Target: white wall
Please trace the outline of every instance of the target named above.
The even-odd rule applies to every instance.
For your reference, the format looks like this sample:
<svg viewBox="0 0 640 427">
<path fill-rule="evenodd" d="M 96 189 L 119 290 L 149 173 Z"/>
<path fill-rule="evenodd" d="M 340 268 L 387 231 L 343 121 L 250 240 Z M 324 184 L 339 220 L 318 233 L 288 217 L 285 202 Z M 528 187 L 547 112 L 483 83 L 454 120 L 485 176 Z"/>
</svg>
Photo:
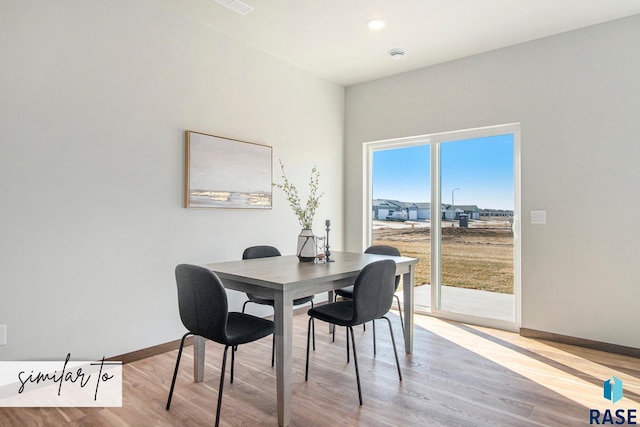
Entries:
<svg viewBox="0 0 640 427">
<path fill-rule="evenodd" d="M 347 88 L 346 141 L 346 250 L 360 250 L 362 239 L 362 142 L 519 122 L 522 127 L 522 327 L 639 348 L 640 300 L 640 236 L 636 212 L 640 211 L 638 160 L 640 156 L 638 129 L 640 122 L 640 56 L 637 49 L 640 36 L 640 15 L 515 46 Z M 530 225 L 530 209 L 547 209 L 548 225 Z M 612 216 L 611 205 L 624 214 Z"/>
<path fill-rule="evenodd" d="M 274 179 L 279 182 L 278 157 L 284 160 L 290 177 L 304 194 L 312 165 L 318 165 L 323 196 L 314 230 L 319 233 L 326 218 L 333 220 L 332 247 L 338 251 L 342 247 L 343 160 L 334 154 L 343 150 L 344 89 L 229 39 L 152 0 L 55 0 L 3 0 L 0 4 L 0 135 L 2 150 L 0 158 L 0 324 L 8 324 L 8 345 L 0 347 L 0 360 L 63 359 L 69 351 L 74 359 L 109 357 L 177 339 L 184 331 L 178 317 L 174 273 L 176 263 L 195 263 L 239 259 L 246 245 L 275 244 L 285 253 L 293 253 L 300 228 L 282 193 L 276 191 L 273 211 L 183 209 L 184 131 L 188 129 L 274 146 Z M 230 296 L 231 309 L 238 309 L 245 298 L 236 292 Z"/>
</svg>

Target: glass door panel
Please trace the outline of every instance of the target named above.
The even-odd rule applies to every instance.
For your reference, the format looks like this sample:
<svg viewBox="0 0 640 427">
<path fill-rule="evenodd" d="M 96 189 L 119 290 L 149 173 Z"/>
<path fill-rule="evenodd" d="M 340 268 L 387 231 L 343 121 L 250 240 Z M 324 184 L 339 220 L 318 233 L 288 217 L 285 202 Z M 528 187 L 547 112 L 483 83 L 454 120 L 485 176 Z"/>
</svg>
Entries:
<svg viewBox="0 0 640 427">
<path fill-rule="evenodd" d="M 437 310 L 510 322 L 515 322 L 514 273 L 514 135 L 508 134 L 440 143 L 440 198 L 441 204 L 440 255 L 439 302 Z"/>
<path fill-rule="evenodd" d="M 431 247 L 430 229 L 431 223 L 431 207 L 430 148 L 428 144 L 380 150 L 373 151 L 372 178 L 372 210 L 371 215 L 372 245 L 388 245 L 398 248 L 403 255 L 420 259 L 415 271 L 415 312 L 429 312 L 431 305 L 431 271 L 430 267 Z M 401 281 L 397 294 L 399 298 L 403 298 Z"/>
</svg>

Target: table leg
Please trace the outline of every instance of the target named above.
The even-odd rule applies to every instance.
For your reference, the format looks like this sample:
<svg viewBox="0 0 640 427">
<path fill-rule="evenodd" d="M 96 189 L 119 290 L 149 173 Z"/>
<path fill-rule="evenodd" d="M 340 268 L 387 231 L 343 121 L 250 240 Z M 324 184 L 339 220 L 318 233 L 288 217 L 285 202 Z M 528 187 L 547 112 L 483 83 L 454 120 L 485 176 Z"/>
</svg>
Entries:
<svg viewBox="0 0 640 427">
<path fill-rule="evenodd" d="M 292 365 L 292 347 L 293 325 L 293 298 L 285 293 L 276 293 L 275 298 L 274 312 L 276 353 L 277 406 L 278 420 L 278 426 L 289 426 L 291 418 Z"/>
<path fill-rule="evenodd" d="M 200 336 L 193 336 L 194 358 L 194 382 L 202 382 L 204 375 L 204 370 L 205 348 L 206 342 L 204 338 Z"/>
<path fill-rule="evenodd" d="M 403 274 L 403 286 L 404 308 L 405 340 L 404 338 L 405 346 L 405 350 L 407 354 L 411 354 L 413 350 L 414 311 L 414 265 L 410 265 L 408 273 Z"/>
</svg>

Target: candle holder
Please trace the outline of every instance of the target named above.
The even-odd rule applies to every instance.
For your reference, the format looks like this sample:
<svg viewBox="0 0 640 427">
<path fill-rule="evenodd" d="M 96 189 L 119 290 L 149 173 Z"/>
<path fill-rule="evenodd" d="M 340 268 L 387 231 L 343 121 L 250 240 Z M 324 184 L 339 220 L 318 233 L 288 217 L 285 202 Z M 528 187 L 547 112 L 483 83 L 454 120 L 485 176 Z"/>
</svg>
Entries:
<svg viewBox="0 0 640 427">
<path fill-rule="evenodd" d="M 333 262 L 336 260 L 331 259 L 330 256 L 331 255 L 329 241 L 330 224 L 330 220 L 326 220 L 325 224 L 326 226 L 326 232 L 325 253 L 325 262 Z"/>
</svg>

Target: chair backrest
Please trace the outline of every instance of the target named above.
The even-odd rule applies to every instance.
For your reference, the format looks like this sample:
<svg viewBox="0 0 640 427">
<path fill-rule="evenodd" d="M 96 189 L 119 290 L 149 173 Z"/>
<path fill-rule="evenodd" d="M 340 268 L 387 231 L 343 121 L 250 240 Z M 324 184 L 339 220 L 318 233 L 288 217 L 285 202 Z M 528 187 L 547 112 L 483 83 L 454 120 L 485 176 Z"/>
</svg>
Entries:
<svg viewBox="0 0 640 427">
<path fill-rule="evenodd" d="M 252 246 L 244 250 L 242 257 L 242 259 L 249 259 L 270 257 L 281 256 L 281 254 L 278 249 L 272 246 Z"/>
<path fill-rule="evenodd" d="M 352 320 L 355 324 L 359 324 L 379 318 L 387 313 L 392 305 L 395 288 L 394 283 L 396 264 L 393 260 L 381 260 L 369 264 L 362 269 L 355 280 L 353 294 L 354 316 Z"/>
<path fill-rule="evenodd" d="M 366 249 L 365 253 L 382 255 L 395 256 L 401 256 L 401 252 L 396 248 L 392 246 L 386 245 L 373 245 Z M 400 276 L 396 276 L 395 283 L 395 290 L 399 287 L 400 280 Z"/>
<path fill-rule="evenodd" d="M 181 264 L 176 267 L 175 271 L 178 293 L 179 312 L 183 324 L 188 331 L 219 343 L 225 343 L 228 312 L 228 303 L 225 289 L 221 281 L 215 273 L 203 267 L 185 264 Z"/>
</svg>

